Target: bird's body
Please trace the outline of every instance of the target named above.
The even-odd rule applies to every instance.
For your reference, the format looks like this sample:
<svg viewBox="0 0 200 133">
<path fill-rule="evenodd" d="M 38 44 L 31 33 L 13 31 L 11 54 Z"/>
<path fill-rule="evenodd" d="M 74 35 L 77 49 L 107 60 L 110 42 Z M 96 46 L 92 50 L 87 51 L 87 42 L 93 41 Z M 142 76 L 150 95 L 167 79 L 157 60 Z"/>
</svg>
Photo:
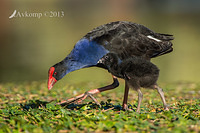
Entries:
<svg viewBox="0 0 200 133">
<path fill-rule="evenodd" d="M 149 61 L 142 58 L 133 56 L 134 57 L 127 58 L 129 59 L 120 60 L 117 55 L 113 53 L 110 53 L 106 55 L 98 62 L 100 62 L 106 66 L 107 66 L 108 71 L 113 75 L 119 78 L 125 79 L 130 86 L 131 86 L 136 90 L 142 87 L 145 88 L 154 88 L 154 84 L 155 86 L 159 75 L 159 70 L 156 65 L 153 64 Z"/>
<path fill-rule="evenodd" d="M 90 67 L 94 66 L 99 67 L 106 69 L 110 71 L 112 75 L 117 76 L 113 77 L 114 81 L 112 85 L 98 89 L 98 91 L 93 91 L 89 93 L 93 94 L 110 89 L 116 88 L 118 85 L 117 79 L 116 77 L 122 78 L 131 83 L 128 83 L 135 88 L 138 85 L 134 85 L 130 82 L 135 81 L 133 77 L 136 77 L 142 72 L 143 68 L 147 74 L 150 66 L 155 67 L 157 73 L 159 72 L 156 66 L 149 62 L 151 58 L 152 58 L 168 53 L 172 51 L 172 43 L 169 41 L 173 40 L 172 35 L 156 33 L 142 25 L 130 22 L 122 21 L 114 22 L 99 26 L 88 33 L 82 38 L 78 41 L 69 55 L 63 60 L 50 68 L 49 73 L 48 88 L 51 89 L 56 82 L 62 78 L 67 74 L 73 71 L 83 68 Z M 120 62 L 113 62 L 119 64 L 118 68 L 122 71 L 126 70 L 123 76 L 123 72 L 116 74 L 113 69 L 109 69 L 109 65 L 100 62 L 106 56 L 112 55 L 110 53 L 115 54 Z M 151 81 L 147 78 L 141 76 L 139 81 L 141 82 L 137 87 L 146 87 L 146 85 L 156 83 L 158 77 L 158 73 L 155 75 L 155 81 Z M 133 63 L 138 60 L 144 62 L 144 66 L 140 63 Z M 138 69 L 133 69 L 134 65 L 137 65 Z M 149 67 L 145 67 L 145 62 L 146 64 Z"/>
</svg>

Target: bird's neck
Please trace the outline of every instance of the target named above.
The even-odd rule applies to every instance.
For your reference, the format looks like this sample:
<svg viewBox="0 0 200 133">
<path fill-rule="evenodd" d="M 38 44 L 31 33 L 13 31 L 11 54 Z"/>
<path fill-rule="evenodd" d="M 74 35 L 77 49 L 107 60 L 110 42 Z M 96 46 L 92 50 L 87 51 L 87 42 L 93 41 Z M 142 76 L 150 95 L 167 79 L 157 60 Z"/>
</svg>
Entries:
<svg viewBox="0 0 200 133">
<path fill-rule="evenodd" d="M 97 63 L 99 60 L 101 58 L 106 54 L 109 52 L 101 45 L 100 45 L 93 41 L 89 41 L 88 39 L 84 38 L 77 42 L 77 43 L 74 48 L 71 52 L 64 60 L 65 64 L 67 67 L 67 73 L 83 68 L 89 67 L 97 65 Z"/>
</svg>

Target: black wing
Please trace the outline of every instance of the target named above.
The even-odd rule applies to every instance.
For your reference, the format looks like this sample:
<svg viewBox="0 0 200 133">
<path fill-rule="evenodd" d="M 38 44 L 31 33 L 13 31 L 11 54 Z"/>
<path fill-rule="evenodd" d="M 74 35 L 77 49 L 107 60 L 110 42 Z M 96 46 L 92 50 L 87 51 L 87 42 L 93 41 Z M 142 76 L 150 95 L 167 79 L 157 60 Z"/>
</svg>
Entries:
<svg viewBox="0 0 200 133">
<path fill-rule="evenodd" d="M 90 32 L 84 36 L 86 38 L 92 41 L 96 41 L 101 45 L 102 45 L 109 51 L 115 53 L 119 56 L 120 59 L 124 59 L 133 56 L 139 56 L 148 59 L 162 55 L 170 52 L 173 50 L 171 40 L 173 40 L 173 36 L 172 35 L 156 33 L 142 25 L 134 23 L 123 21 L 116 21 L 118 22 L 113 22 L 103 25 L 100 26 L 94 29 Z"/>
</svg>

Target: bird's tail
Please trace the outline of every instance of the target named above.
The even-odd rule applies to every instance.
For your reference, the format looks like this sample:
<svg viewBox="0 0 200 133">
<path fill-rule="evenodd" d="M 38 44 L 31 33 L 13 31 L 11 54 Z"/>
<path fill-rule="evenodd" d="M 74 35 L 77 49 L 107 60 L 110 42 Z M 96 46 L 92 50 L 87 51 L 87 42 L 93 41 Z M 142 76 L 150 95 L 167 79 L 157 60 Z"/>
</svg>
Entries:
<svg viewBox="0 0 200 133">
<path fill-rule="evenodd" d="M 165 34 L 160 33 L 157 33 L 153 34 L 154 37 L 159 39 L 163 41 L 169 41 L 174 39 L 173 35 Z"/>
<path fill-rule="evenodd" d="M 154 33 L 154 34 L 150 36 L 152 36 L 160 41 L 157 42 L 157 45 L 160 47 L 158 51 L 154 51 L 156 52 L 150 57 L 152 58 L 166 54 L 172 52 L 173 50 L 172 46 L 173 46 L 172 42 L 170 41 L 174 39 L 173 35 L 166 34 Z"/>
<path fill-rule="evenodd" d="M 153 41 L 147 41 L 152 45 L 149 48 L 149 57 L 152 58 L 165 54 L 169 53 L 169 52 L 173 51 L 172 45 L 173 45 L 171 41 L 172 40 L 174 39 L 173 35 L 158 33 L 156 33 L 142 25 L 138 25 L 141 33 Z"/>
</svg>

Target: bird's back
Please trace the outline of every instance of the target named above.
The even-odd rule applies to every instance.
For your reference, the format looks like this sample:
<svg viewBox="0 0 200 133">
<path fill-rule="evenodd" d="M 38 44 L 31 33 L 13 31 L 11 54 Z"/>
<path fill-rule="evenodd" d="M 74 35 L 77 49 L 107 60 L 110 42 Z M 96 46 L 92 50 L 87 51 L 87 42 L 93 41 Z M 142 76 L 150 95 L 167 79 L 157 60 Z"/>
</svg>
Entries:
<svg viewBox="0 0 200 133">
<path fill-rule="evenodd" d="M 129 57 L 132 56 L 136 56 L 148 59 L 162 55 L 172 51 L 172 43 L 169 41 L 173 40 L 173 39 L 172 35 L 162 34 L 156 33 L 142 25 L 130 22 L 122 21 L 116 21 L 118 22 L 107 23 L 109 24 L 102 25 L 94 29 L 90 32 L 85 35 L 84 38 L 86 38 L 90 40 L 90 41 L 94 41 L 101 45 L 102 45 L 109 51 L 115 53 L 119 56 L 120 59 L 124 59 Z"/>
</svg>

